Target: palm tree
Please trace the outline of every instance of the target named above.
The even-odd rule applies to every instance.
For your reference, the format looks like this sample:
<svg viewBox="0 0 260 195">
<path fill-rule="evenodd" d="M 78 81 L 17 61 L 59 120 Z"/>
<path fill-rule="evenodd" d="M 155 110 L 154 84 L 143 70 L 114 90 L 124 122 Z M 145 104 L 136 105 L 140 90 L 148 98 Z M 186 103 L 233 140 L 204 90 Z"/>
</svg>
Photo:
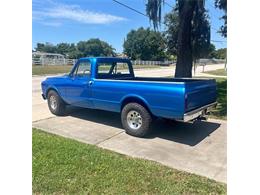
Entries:
<svg viewBox="0 0 260 195">
<path fill-rule="evenodd" d="M 197 10 L 204 9 L 204 0 L 176 0 L 178 5 L 179 17 L 179 26 L 177 46 L 177 60 L 175 73 L 175 77 L 192 77 L 192 48 L 191 39 L 192 21 L 194 13 Z M 147 14 L 153 23 L 155 29 L 158 29 L 158 25 L 160 24 L 161 20 L 161 13 L 162 5 L 164 4 L 164 0 L 147 0 L 146 9 Z"/>
</svg>

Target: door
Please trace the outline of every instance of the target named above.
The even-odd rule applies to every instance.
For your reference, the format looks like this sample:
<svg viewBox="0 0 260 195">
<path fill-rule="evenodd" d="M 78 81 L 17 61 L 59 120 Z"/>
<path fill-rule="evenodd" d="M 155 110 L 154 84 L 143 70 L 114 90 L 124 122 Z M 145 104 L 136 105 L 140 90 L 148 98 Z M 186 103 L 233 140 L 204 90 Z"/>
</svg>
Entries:
<svg viewBox="0 0 260 195">
<path fill-rule="evenodd" d="M 73 73 L 70 75 L 66 89 L 66 98 L 68 103 L 75 106 L 83 107 L 88 108 L 92 108 L 91 95 L 91 85 L 92 83 L 90 78 L 91 72 L 91 63 L 88 59 L 83 61 L 79 61 L 76 68 L 75 68 Z"/>
</svg>

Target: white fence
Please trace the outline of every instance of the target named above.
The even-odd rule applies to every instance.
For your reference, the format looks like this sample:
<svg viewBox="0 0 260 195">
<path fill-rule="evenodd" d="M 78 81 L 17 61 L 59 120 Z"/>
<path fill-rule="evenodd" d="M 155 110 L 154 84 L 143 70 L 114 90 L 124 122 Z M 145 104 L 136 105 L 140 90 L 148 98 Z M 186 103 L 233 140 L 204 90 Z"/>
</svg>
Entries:
<svg viewBox="0 0 260 195">
<path fill-rule="evenodd" d="M 43 65 L 41 66 L 48 65 L 72 65 L 76 63 L 77 61 L 77 59 L 67 59 L 63 58 L 59 59 L 45 58 L 32 58 L 32 64 L 35 65 Z M 131 60 L 132 64 L 136 66 L 141 65 L 150 65 L 167 66 L 174 65 L 177 63 L 174 61 L 149 61 L 135 60 Z M 197 66 L 204 66 L 210 64 L 214 64 L 225 63 L 225 60 L 213 59 L 198 59 L 196 63 Z"/>
<path fill-rule="evenodd" d="M 49 65 L 72 65 L 76 63 L 77 61 L 77 59 L 58 59 L 42 58 L 43 59 L 37 58 L 32 58 L 32 64 L 35 65 L 42 65 L 40 66 Z"/>
<path fill-rule="evenodd" d="M 132 61 L 134 60 L 130 61 L 132 62 L 132 64 L 137 66 L 140 65 L 153 65 L 164 66 L 168 66 L 176 63 L 174 62 L 176 61 L 148 61 L 136 60 Z"/>
</svg>

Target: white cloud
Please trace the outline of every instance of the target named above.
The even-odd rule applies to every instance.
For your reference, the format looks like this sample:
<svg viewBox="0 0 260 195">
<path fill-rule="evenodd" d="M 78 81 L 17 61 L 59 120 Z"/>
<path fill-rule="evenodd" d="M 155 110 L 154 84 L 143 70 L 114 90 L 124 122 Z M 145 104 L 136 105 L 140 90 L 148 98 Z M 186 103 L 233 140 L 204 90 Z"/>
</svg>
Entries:
<svg viewBox="0 0 260 195">
<path fill-rule="evenodd" d="M 81 9 L 79 6 L 75 5 L 69 5 L 71 6 L 65 5 L 56 5 L 56 6 L 44 9 L 45 10 L 39 10 L 33 11 L 33 18 L 38 19 L 40 18 L 41 20 L 48 19 L 63 19 L 75 21 L 82 23 L 89 24 L 107 24 L 126 20 L 125 18 L 108 14 L 95 12 Z"/>
</svg>

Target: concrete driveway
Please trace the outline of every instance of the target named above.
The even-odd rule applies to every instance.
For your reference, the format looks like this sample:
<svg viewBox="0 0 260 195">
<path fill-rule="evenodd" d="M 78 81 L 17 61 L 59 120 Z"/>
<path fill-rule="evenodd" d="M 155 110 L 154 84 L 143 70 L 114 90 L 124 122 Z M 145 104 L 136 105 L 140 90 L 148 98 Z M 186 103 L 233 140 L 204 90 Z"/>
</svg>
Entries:
<svg viewBox="0 0 260 195">
<path fill-rule="evenodd" d="M 147 138 L 138 138 L 127 135 L 121 125 L 120 120 L 120 114 L 96 110 L 83 109 L 72 107 L 68 107 L 66 116 L 62 117 L 58 117 L 51 114 L 48 109 L 47 103 L 41 99 L 40 82 L 46 77 L 33 77 L 32 88 L 32 98 L 33 102 L 32 109 L 33 113 L 32 122 L 33 127 L 39 128 L 45 131 L 81 141 L 85 143 L 92 144 L 127 155 L 152 160 L 177 169 L 182 170 L 204 176 L 226 183 L 226 154 L 226 121 L 210 119 L 208 122 L 197 122 L 193 124 L 179 122 L 171 123 L 160 120 L 155 121 L 152 126 L 152 132 Z"/>
</svg>

